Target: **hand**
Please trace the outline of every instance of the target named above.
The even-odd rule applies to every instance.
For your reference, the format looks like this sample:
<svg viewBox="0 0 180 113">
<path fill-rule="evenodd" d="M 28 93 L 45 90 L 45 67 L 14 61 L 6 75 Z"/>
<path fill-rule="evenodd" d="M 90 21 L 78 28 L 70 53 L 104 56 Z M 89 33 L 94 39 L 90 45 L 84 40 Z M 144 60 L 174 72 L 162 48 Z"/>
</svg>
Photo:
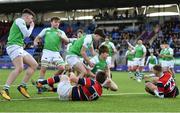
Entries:
<svg viewBox="0 0 180 113">
<path fill-rule="evenodd" d="M 92 73 L 90 76 L 93 78 L 97 77 L 96 76 L 96 75 Z"/>
<path fill-rule="evenodd" d="M 163 58 L 166 56 L 162 54 L 163 55 L 159 55 Z"/>
<path fill-rule="evenodd" d="M 34 46 L 37 46 L 38 44 L 38 42 L 34 41 Z"/>
<path fill-rule="evenodd" d="M 29 26 L 34 28 L 34 26 L 35 26 L 33 21 L 29 24 L 31 25 Z"/>
<path fill-rule="evenodd" d="M 95 65 L 91 62 L 89 62 L 88 64 L 92 69 L 94 66 Z"/>
<path fill-rule="evenodd" d="M 74 78 L 76 78 L 75 74 L 72 72 L 70 72 L 69 75 L 70 81 L 74 81 Z"/>
</svg>

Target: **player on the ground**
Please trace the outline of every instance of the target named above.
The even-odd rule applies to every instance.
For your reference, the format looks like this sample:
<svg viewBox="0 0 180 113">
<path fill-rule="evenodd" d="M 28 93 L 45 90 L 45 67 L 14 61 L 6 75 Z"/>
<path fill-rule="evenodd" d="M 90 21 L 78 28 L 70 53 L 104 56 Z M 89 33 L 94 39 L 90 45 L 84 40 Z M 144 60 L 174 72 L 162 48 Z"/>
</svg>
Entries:
<svg viewBox="0 0 180 113">
<path fill-rule="evenodd" d="M 96 100 L 100 97 L 102 96 L 102 87 L 105 82 L 108 82 L 106 78 L 107 78 L 106 74 L 103 72 L 98 72 L 96 76 L 95 80 L 88 78 L 81 78 L 77 77 L 74 73 L 70 73 L 70 78 L 69 78 L 66 76 L 62 76 L 59 84 L 58 85 L 57 91 L 60 100 L 65 100 L 82 101 L 91 101 Z M 77 84 L 74 86 L 72 86 L 70 82 L 73 82 Z"/>
<path fill-rule="evenodd" d="M 85 35 L 80 38 L 74 42 L 72 46 L 70 46 L 68 53 L 68 55 L 66 57 L 67 63 L 77 71 L 81 74 L 78 75 L 82 77 L 88 74 L 87 73 L 87 72 L 85 67 L 80 59 L 82 57 L 87 64 L 91 67 L 95 66 L 94 65 L 94 64 L 90 62 L 90 58 L 87 55 L 86 50 L 89 49 L 90 49 L 92 55 L 95 56 L 96 54 L 94 50 L 93 43 L 95 41 L 99 41 L 100 39 L 105 37 L 105 35 L 102 29 L 96 29 L 94 32 L 94 34 Z"/>
<path fill-rule="evenodd" d="M 171 74 L 171 73 L 167 72 L 169 71 L 163 72 L 163 71 L 161 66 L 159 65 L 155 65 L 153 68 L 153 72 L 155 75 L 154 77 L 150 76 L 152 77 L 145 76 L 144 78 L 146 83 L 145 84 L 146 89 L 145 87 L 145 89 L 147 92 L 160 98 L 175 98 L 178 94 L 179 96 L 179 91 L 177 86 L 176 85 L 175 81 Z M 153 81 L 149 81 L 149 78 L 153 79 L 151 80 Z"/>
<path fill-rule="evenodd" d="M 138 73 L 138 74 L 137 74 L 134 74 L 139 76 L 136 76 L 138 82 L 142 82 L 141 81 L 143 77 L 142 78 L 142 74 L 139 74 L 140 72 L 141 73 L 143 69 L 145 62 L 146 52 L 146 48 L 143 44 L 142 40 L 140 38 L 137 42 L 136 46 L 134 47 L 128 42 L 128 45 L 133 48 L 134 48 L 135 51 L 134 66 L 133 67 L 136 72 L 137 73 Z"/>
<path fill-rule="evenodd" d="M 29 9 L 24 9 L 22 12 L 22 16 L 21 18 L 17 18 L 12 25 L 10 31 L 8 38 L 7 47 L 6 49 L 8 54 L 10 57 L 15 68 L 9 75 L 1 93 L 2 97 L 8 100 L 12 99 L 11 98 L 9 94 L 9 89 L 11 85 L 16 79 L 18 75 L 22 72 L 24 68 L 24 64 L 26 64 L 29 66 L 27 67 L 25 75 L 21 83 L 17 88 L 20 93 L 27 98 L 31 97 L 30 96 L 27 91 L 27 83 L 35 71 L 38 65 L 34 58 L 27 52 L 24 49 L 23 51 L 24 42 L 25 41 L 23 41 L 25 37 L 29 37 L 31 34 L 34 27 L 33 17 L 35 16 L 34 12 L 33 12 Z M 30 27 L 28 29 L 26 25 L 30 25 Z"/>
<path fill-rule="evenodd" d="M 148 50 L 150 51 L 150 57 L 149 55 L 146 61 L 146 65 L 148 65 L 149 69 L 149 71 L 152 71 L 153 66 L 157 64 L 158 64 L 158 62 L 157 57 L 152 53 L 154 53 L 153 49 Z"/>
<path fill-rule="evenodd" d="M 95 80 L 91 79 L 92 78 L 82 77 L 78 77 L 72 72 L 70 72 L 69 77 L 66 75 L 61 75 L 52 77 L 54 78 L 49 78 L 47 81 L 48 83 L 52 85 L 56 82 L 57 83 L 59 83 L 57 88 L 54 88 L 53 86 L 53 91 L 58 93 L 60 101 L 61 100 L 65 100 L 82 101 L 88 101 L 97 100 L 102 94 L 102 86 L 105 84 L 109 83 L 109 80 L 106 79 L 107 77 L 105 73 L 103 72 L 98 72 L 96 76 Z M 40 82 L 39 84 L 38 82 L 37 87 L 41 87 Z M 75 83 L 74 87 L 73 85 L 72 87 L 71 83 Z M 43 82 L 41 81 L 40 81 L 41 83 Z"/>
</svg>

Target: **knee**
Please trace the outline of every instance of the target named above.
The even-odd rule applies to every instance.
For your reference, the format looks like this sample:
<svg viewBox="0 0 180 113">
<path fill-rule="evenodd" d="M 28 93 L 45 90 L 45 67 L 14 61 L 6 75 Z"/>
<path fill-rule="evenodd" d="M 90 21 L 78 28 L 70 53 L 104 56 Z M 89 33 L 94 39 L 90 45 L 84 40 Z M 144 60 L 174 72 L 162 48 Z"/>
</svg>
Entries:
<svg viewBox="0 0 180 113">
<path fill-rule="evenodd" d="M 149 88 L 151 84 L 152 83 L 149 82 L 145 83 L 145 87 Z"/>
<path fill-rule="evenodd" d="M 31 67 L 32 68 L 35 70 L 38 66 L 38 63 L 36 62 L 34 62 Z"/>
<path fill-rule="evenodd" d="M 23 71 L 24 67 L 22 66 L 20 66 L 14 69 L 19 73 L 21 73 Z"/>
</svg>

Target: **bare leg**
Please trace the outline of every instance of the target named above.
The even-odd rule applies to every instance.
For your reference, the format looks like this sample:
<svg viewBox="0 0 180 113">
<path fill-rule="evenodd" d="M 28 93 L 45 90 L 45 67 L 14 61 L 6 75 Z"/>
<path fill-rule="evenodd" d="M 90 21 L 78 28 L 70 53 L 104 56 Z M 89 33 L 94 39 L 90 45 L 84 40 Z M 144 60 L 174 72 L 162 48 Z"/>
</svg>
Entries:
<svg viewBox="0 0 180 113">
<path fill-rule="evenodd" d="M 63 65 L 59 65 L 61 66 L 57 66 L 58 71 L 54 73 L 55 77 L 57 75 L 63 74 L 61 73 L 65 70 L 65 66 Z"/>
<path fill-rule="evenodd" d="M 42 66 L 41 65 L 40 74 L 40 78 L 44 78 L 45 76 L 46 71 L 46 67 Z"/>
<path fill-rule="evenodd" d="M 87 75 L 87 71 L 85 67 L 84 68 L 84 64 L 83 64 L 80 62 L 75 65 L 74 66 L 75 70 L 79 72 L 80 74 L 77 76 L 83 77 Z"/>
<path fill-rule="evenodd" d="M 10 86 L 21 72 L 23 71 L 23 57 L 21 56 L 17 57 L 12 61 L 12 62 L 15 67 L 15 69 L 10 73 L 6 82 L 6 85 Z"/>
<path fill-rule="evenodd" d="M 156 86 L 152 83 L 151 82 L 147 82 L 145 85 L 146 87 L 150 89 L 150 91 L 154 92 L 154 90 L 158 90 L 157 86 Z"/>
<path fill-rule="evenodd" d="M 34 73 L 36 69 L 38 66 L 38 64 L 32 56 L 28 55 L 24 56 L 23 60 L 25 64 L 27 64 L 29 66 L 26 70 L 26 73 L 24 77 L 22 82 L 27 83 L 31 77 Z"/>
</svg>

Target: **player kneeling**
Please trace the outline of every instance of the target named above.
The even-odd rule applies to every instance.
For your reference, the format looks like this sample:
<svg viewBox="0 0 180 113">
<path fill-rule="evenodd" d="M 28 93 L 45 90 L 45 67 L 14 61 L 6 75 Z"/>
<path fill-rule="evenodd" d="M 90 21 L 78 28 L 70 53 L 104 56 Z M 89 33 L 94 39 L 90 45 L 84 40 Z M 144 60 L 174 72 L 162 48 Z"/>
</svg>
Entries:
<svg viewBox="0 0 180 113">
<path fill-rule="evenodd" d="M 145 84 L 145 89 L 147 92 L 160 98 L 175 98 L 178 94 L 179 96 L 179 91 L 177 86 L 176 85 L 175 81 L 171 74 L 168 72 L 162 72 L 162 67 L 159 65 L 155 65 L 152 70 L 155 76 L 154 77 L 146 76 L 144 78 L 146 83 Z M 151 78 L 152 79 L 150 83 L 149 78 Z"/>
</svg>

